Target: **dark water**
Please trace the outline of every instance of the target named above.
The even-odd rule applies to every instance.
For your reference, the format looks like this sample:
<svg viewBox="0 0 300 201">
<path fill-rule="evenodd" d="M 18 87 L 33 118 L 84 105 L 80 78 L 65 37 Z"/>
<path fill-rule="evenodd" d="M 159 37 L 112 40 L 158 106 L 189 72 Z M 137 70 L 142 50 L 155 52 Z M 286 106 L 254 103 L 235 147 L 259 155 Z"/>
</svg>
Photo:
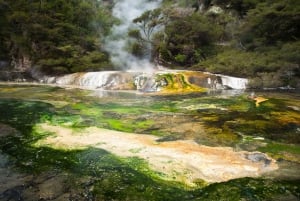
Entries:
<svg viewBox="0 0 300 201">
<path fill-rule="evenodd" d="M 79 89 L 66 89 L 48 86 L 0 85 L 0 200 L 183 200 L 300 200 L 300 97 L 298 93 L 275 93 L 257 92 L 257 94 L 268 99 L 257 107 L 254 101 L 248 98 L 249 93 L 213 94 L 199 94 L 164 96 L 152 96 L 148 94 L 138 94 L 131 92 L 87 91 Z M 137 158 L 124 159 L 103 150 L 90 147 L 85 149 L 77 150 L 60 150 L 49 147 L 33 146 L 35 142 L 53 134 L 38 131 L 35 126 L 43 122 L 75 129 L 79 129 L 94 126 L 120 131 L 154 135 L 160 137 L 159 141 L 169 141 L 181 139 L 194 139 L 197 143 L 212 146 L 230 146 L 237 150 L 258 151 L 264 152 L 278 161 L 279 170 L 259 178 L 243 178 L 196 188 L 190 188 L 178 183 L 165 181 L 143 171 L 147 166 L 144 161 Z"/>
</svg>

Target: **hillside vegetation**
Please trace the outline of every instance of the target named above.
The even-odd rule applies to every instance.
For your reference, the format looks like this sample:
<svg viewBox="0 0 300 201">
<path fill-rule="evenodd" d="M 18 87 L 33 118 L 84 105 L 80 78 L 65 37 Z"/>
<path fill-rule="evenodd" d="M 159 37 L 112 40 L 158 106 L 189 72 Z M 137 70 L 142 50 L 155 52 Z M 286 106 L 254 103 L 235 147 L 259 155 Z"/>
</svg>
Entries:
<svg viewBox="0 0 300 201">
<path fill-rule="evenodd" d="M 152 11 L 148 11 L 134 20 L 138 28 L 129 31 L 127 36 L 133 40 L 127 50 L 139 58 L 148 55 L 150 50 L 153 62 L 173 68 L 200 70 L 237 76 L 252 78 L 250 86 L 254 88 L 287 86 L 300 88 L 300 44 L 299 40 L 300 6 L 298 0 L 171 0 L 163 0 L 160 8 Z M 67 1 L 57 0 L 48 1 L 40 0 L 27 1 L 23 0 L 0 0 L 0 62 L 0 68 L 9 67 L 15 69 L 34 69 L 49 74 L 62 74 L 83 71 L 94 71 L 114 69 L 114 65 L 110 62 L 110 55 L 104 49 L 104 40 L 106 36 L 110 35 L 112 26 L 120 22 L 112 16 L 111 10 L 114 5 L 113 1 L 81 0 L 71 0 Z"/>
<path fill-rule="evenodd" d="M 0 36 L 0 60 L 7 61 L 12 64 L 14 68 L 20 69 L 25 68 L 31 68 L 31 64 L 46 74 L 58 74 L 82 71 L 102 70 L 110 67 L 109 56 L 100 48 L 102 47 L 101 40 L 108 32 L 113 23 L 113 19 L 111 18 L 109 8 L 104 4 L 95 0 L 53 0 L 49 1 L 39 0 L 28 1 L 24 0 L 0 0 L 0 21 L 1 25 Z"/>
<path fill-rule="evenodd" d="M 163 42 L 159 42 L 156 48 L 162 60 L 169 63 L 215 73 L 220 73 L 244 77 L 252 77 L 251 86 L 255 88 L 266 87 L 273 87 L 286 86 L 299 87 L 300 67 L 300 44 L 299 40 L 300 32 L 299 28 L 300 18 L 300 4 L 295 0 L 287 0 L 283 1 L 277 0 L 244 0 L 210 1 L 202 1 L 202 5 L 197 1 L 178 1 L 178 5 L 195 9 L 193 13 L 188 12 L 183 9 L 173 9 L 165 28 Z M 166 2 L 169 7 L 172 4 Z"/>
</svg>

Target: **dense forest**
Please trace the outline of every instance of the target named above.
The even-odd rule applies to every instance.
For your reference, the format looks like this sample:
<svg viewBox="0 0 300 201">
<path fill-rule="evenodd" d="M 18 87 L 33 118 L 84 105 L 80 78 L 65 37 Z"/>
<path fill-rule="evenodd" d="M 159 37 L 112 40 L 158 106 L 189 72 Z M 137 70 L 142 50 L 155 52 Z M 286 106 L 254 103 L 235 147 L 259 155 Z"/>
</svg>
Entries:
<svg viewBox="0 0 300 201">
<path fill-rule="evenodd" d="M 30 1 L 26 0 L 0 0 L 0 21 L 1 25 L 0 36 L 0 44 L 1 48 L 0 57 L 4 66 L 7 62 L 15 69 L 30 69 L 34 66 L 36 70 L 49 74 L 60 74 L 81 71 L 90 71 L 101 70 L 111 67 L 109 60 L 109 56 L 105 52 L 101 50 L 101 38 L 108 33 L 113 22 L 110 15 L 110 11 L 103 3 L 93 0 L 55 0 L 51 1 L 35 0 Z"/>
<path fill-rule="evenodd" d="M 163 0 L 159 8 L 147 11 L 132 21 L 137 25 L 127 33 L 132 42 L 128 46 L 127 51 L 140 58 L 150 55 L 153 62 L 170 68 L 199 70 L 251 78 L 250 86 L 254 88 L 287 86 L 300 88 L 300 68 L 300 23 L 300 4 L 297 0 Z M 111 61 L 110 54 L 104 47 L 105 40 L 111 33 L 111 28 L 121 22 L 112 13 L 115 2 L 111 0 L 54 0 L 50 1 L 40 0 L 0 0 L 0 70 L 17 70 L 56 75 L 82 71 L 96 71 L 118 69 Z"/>
</svg>

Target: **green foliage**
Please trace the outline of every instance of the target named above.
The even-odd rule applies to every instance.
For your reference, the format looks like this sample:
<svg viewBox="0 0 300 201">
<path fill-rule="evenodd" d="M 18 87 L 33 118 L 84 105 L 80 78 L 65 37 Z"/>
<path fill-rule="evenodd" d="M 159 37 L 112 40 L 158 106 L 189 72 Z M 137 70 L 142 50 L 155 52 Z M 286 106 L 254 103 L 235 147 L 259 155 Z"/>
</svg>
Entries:
<svg viewBox="0 0 300 201">
<path fill-rule="evenodd" d="M 256 8 L 249 11 L 246 19 L 246 23 L 242 26 L 241 40 L 245 47 L 252 50 L 264 45 L 274 45 L 274 41 L 296 41 L 299 39 L 300 35 L 299 25 L 300 17 L 299 11 L 300 7 L 298 3 L 294 0 L 288 0 L 290 1 L 268 2 L 258 4 Z"/>
<path fill-rule="evenodd" d="M 152 54 L 151 46 L 154 42 L 155 44 L 154 33 L 165 23 L 165 19 L 163 14 L 162 16 L 162 10 L 158 8 L 159 9 L 149 10 L 145 12 L 140 16 L 134 19 L 133 21 L 138 27 L 138 29 L 130 30 L 128 34 L 128 36 L 129 36 L 137 41 L 136 42 L 132 44 L 131 51 L 132 54 L 138 57 L 142 57 L 150 55 L 150 57 L 153 57 Z"/>
<path fill-rule="evenodd" d="M 165 36 L 164 40 L 157 44 L 157 48 L 163 60 L 170 62 L 174 62 L 183 65 L 191 65 L 203 60 L 214 51 L 213 41 L 217 39 L 221 34 L 219 30 L 220 26 L 212 25 L 209 18 L 197 13 L 190 15 L 173 20 L 168 23 L 165 28 Z"/>
<path fill-rule="evenodd" d="M 299 34 L 300 10 L 299 3 L 295 0 L 280 1 L 262 0 L 218 0 L 194 1 L 190 0 L 184 1 L 178 0 L 174 2 L 165 0 L 162 4 L 165 8 L 164 14 L 169 17 L 165 27 L 164 33 L 159 33 L 158 40 L 160 42 L 155 43 L 155 50 L 161 63 L 172 64 L 184 66 L 193 66 L 194 69 L 226 74 L 242 77 L 251 77 L 249 86 L 254 88 L 287 86 L 298 87 L 300 78 L 299 72 L 300 54 Z M 211 11 L 212 6 L 218 7 L 223 11 L 219 13 Z M 196 8 L 195 13 L 191 13 L 192 7 Z"/>
<path fill-rule="evenodd" d="M 152 34 L 158 26 L 160 26 L 164 23 L 164 19 L 162 14 L 161 16 L 161 9 L 156 9 L 152 10 L 149 10 L 145 12 L 140 16 L 139 17 L 134 19 L 133 22 L 137 24 L 140 28 L 143 34 L 140 36 L 145 40 L 151 42 L 151 38 Z"/>
<path fill-rule="evenodd" d="M 186 58 L 186 55 L 181 54 L 177 54 L 175 57 L 176 62 L 181 63 L 183 63 L 184 64 L 186 60 L 187 56 Z"/>
<path fill-rule="evenodd" d="M 216 73 L 221 73 L 238 76 L 249 77 L 254 78 L 249 82 L 249 87 L 257 88 L 266 87 L 274 87 L 287 86 L 298 87 L 299 75 L 299 68 L 297 64 L 300 60 L 299 56 L 300 52 L 300 42 L 290 42 L 280 46 L 266 48 L 259 51 L 243 51 L 231 48 L 224 48 L 224 50 L 215 56 L 208 59 L 198 64 L 196 68 Z"/>
<path fill-rule="evenodd" d="M 223 3 L 228 3 L 225 5 L 230 5 L 230 8 L 236 11 L 240 17 L 244 17 L 250 9 L 254 9 L 258 3 L 266 1 L 264 0 L 226 0 L 228 1 L 223 1 Z M 221 3 L 220 0 L 217 1 Z"/>
<path fill-rule="evenodd" d="M 295 87 L 299 87 L 300 72 L 299 68 L 300 58 L 299 30 L 300 14 L 299 15 L 300 5 L 297 0 L 200 0 L 163 0 L 160 8 L 147 11 L 133 20 L 138 27 L 129 31 L 128 35 L 132 40 L 128 43 L 127 50 L 137 57 L 148 57 L 164 65 L 186 68 L 191 66 L 195 69 L 253 78 L 250 84 L 255 88 L 287 85 Z M 6 63 L 20 61 L 25 57 L 30 59 L 36 67 L 47 74 L 62 74 L 80 71 L 94 71 L 112 69 L 108 54 L 102 48 L 102 39 L 110 33 L 110 29 L 117 21 L 111 14 L 112 1 L 80 0 L 55 0 L 51 1 L 39 0 L 28 1 L 24 0 L 0 0 L 0 61 Z M 218 8 L 222 12 L 213 12 L 213 6 Z"/>
<path fill-rule="evenodd" d="M 239 19 L 241 26 L 236 23 L 236 16 L 225 13 L 214 17 L 214 22 L 223 26 L 224 34 L 219 42 L 216 54 L 212 55 L 205 60 L 198 63 L 194 68 L 207 71 L 245 77 L 253 77 L 248 86 L 255 88 L 288 86 L 299 87 L 299 65 L 300 61 L 299 26 L 300 17 L 299 12 L 300 6 L 295 0 L 283 1 L 272 1 L 241 0 L 237 1 L 214 2 L 224 7 L 227 3 L 227 8 L 237 11 L 243 19 Z"/>
<path fill-rule="evenodd" d="M 6 57 L 19 59 L 26 55 L 45 73 L 57 74 L 73 72 L 77 70 L 86 71 L 97 69 L 98 70 L 104 67 L 111 67 L 108 57 L 101 49 L 100 38 L 109 33 L 109 28 L 113 23 L 113 18 L 110 17 L 110 13 L 108 9 L 103 7 L 100 2 L 92 0 L 79 0 L 63 1 L 59 0 L 47 1 L 29 1 L 21 0 L 17 2 L 10 0 L 6 0 L 0 8 L 1 10 L 5 10 L 4 15 L 0 19 L 2 27 L 8 34 L 0 34 L 0 41 L 3 46 L 2 51 L 7 53 Z"/>
</svg>

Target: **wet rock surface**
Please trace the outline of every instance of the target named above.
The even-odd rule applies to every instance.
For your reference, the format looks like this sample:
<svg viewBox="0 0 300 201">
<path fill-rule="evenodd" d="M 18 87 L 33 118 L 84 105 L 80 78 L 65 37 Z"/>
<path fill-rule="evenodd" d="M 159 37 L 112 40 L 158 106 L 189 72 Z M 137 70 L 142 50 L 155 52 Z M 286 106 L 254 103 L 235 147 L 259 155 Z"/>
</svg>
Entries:
<svg viewBox="0 0 300 201">
<path fill-rule="evenodd" d="M 51 200 L 55 201 L 76 200 L 92 200 L 93 197 L 88 186 L 92 178 L 87 178 L 77 185 L 83 187 L 80 189 L 74 188 L 74 183 L 68 178 L 73 177 L 66 173 L 45 172 L 41 174 L 35 175 L 30 175 L 22 174 L 18 173 L 11 169 L 9 170 L 9 174 L 7 174 L 7 166 L 5 174 L 1 168 L 0 171 L 0 201 L 26 201 Z"/>
<path fill-rule="evenodd" d="M 13 135 L 18 135 L 19 133 L 16 129 L 6 124 L 0 123 L 0 137 L 12 136 Z"/>
<path fill-rule="evenodd" d="M 130 133 L 125 133 L 92 127 L 80 131 L 80 134 L 66 128 L 44 124 L 39 126 L 45 130 L 55 133 L 55 137 L 47 138 L 37 142 L 36 146 L 50 146 L 54 148 L 59 148 L 63 147 L 69 149 L 83 148 L 87 146 L 92 146 L 103 149 L 122 157 L 137 157 L 146 160 L 152 170 L 160 172 L 167 176 L 163 179 L 181 182 L 189 186 L 195 185 L 193 182 L 199 178 L 209 183 L 221 182 L 242 177 L 256 177 L 266 172 L 272 171 L 278 168 L 276 162 L 262 153 L 236 152 L 227 147 L 211 147 L 199 145 L 192 141 L 170 141 L 166 139 L 160 142 L 159 138 L 149 135 L 145 135 Z M 176 174 L 173 173 L 175 168 Z"/>
<path fill-rule="evenodd" d="M 247 79 L 227 76 L 210 74 L 197 71 L 183 71 L 169 70 L 163 71 L 158 71 L 148 72 L 130 71 L 132 72 L 120 71 L 107 71 L 99 72 L 77 73 L 67 75 L 58 77 L 46 77 L 40 80 L 43 83 L 63 85 L 70 85 L 101 89 L 110 90 L 137 90 L 141 92 L 159 92 L 166 89 L 168 90 L 164 92 L 174 93 L 174 91 L 185 91 L 189 92 L 194 91 L 198 91 L 202 88 L 215 89 L 245 89 L 247 84 Z"/>
<path fill-rule="evenodd" d="M 266 166 L 270 165 L 271 161 L 265 154 L 261 153 L 254 152 L 256 153 L 252 153 L 246 154 L 246 158 L 254 162 L 263 162 L 265 166 Z"/>
<path fill-rule="evenodd" d="M 81 198 L 78 200 L 84 200 L 83 192 L 79 190 L 74 189 L 69 179 L 69 174 L 61 172 L 45 172 L 38 174 L 30 174 L 22 173 L 16 169 L 15 164 L 11 162 L 8 156 L 0 152 L 0 201 L 27 201 L 50 200 L 73 200 L 70 198 Z"/>
</svg>

